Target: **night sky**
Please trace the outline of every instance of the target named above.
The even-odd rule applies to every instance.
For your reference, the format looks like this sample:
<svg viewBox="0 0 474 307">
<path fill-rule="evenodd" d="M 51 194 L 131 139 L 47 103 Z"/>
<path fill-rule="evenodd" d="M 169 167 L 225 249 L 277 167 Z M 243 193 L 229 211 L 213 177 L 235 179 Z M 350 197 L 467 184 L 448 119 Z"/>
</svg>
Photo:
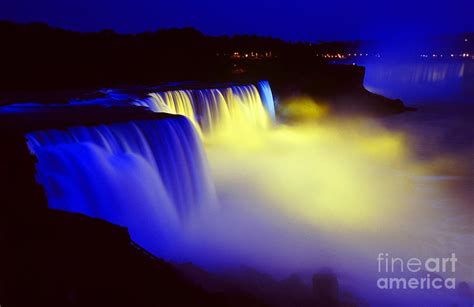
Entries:
<svg viewBox="0 0 474 307">
<path fill-rule="evenodd" d="M 303 40 L 307 41 L 369 39 L 452 33 L 474 31 L 474 0 L 431 1 L 425 0 L 368 0 L 364 1 L 348 0 L 331 0 L 327 1 L 295 0 L 288 1 L 252 0 L 221 1 L 215 0 L 180 0 L 176 1 L 132 0 L 8 0 L 0 2 L 0 19 L 22 22 L 40 21 L 68 29 L 83 31 L 95 31 L 107 28 L 123 33 L 138 32 L 163 28 L 192 26 L 210 35 L 235 34 L 256 34 L 277 37 L 292 41 Z"/>
</svg>

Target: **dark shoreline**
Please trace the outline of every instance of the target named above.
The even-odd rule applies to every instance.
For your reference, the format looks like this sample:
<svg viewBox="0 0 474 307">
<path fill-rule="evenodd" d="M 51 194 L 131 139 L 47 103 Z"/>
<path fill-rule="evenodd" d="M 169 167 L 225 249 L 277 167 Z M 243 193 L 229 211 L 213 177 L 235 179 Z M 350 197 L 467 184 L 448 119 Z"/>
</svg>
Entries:
<svg viewBox="0 0 474 307">
<path fill-rule="evenodd" d="M 74 97 L 95 97 L 100 89 L 115 88 L 154 87 L 172 82 L 195 82 L 199 84 L 248 83 L 257 80 L 268 80 L 276 97 L 282 101 L 293 95 L 309 96 L 317 101 L 326 101 L 336 112 L 366 114 L 373 116 L 381 116 L 408 111 L 403 102 L 386 98 L 369 92 L 363 86 L 365 68 L 352 65 L 333 65 L 316 55 L 317 48 L 328 48 L 323 43 L 320 47 L 299 43 L 289 43 L 276 39 L 252 36 L 222 37 L 209 37 L 191 28 L 166 30 L 132 35 L 124 35 L 106 31 L 95 33 L 82 33 L 52 28 L 44 24 L 17 24 L 9 22 L 0 22 L 0 34 L 3 38 L 4 52 L 2 71 L 0 78 L 0 105 L 22 102 L 64 103 Z M 231 57 L 236 50 L 242 53 L 259 52 L 270 56 L 254 58 Z"/>
</svg>

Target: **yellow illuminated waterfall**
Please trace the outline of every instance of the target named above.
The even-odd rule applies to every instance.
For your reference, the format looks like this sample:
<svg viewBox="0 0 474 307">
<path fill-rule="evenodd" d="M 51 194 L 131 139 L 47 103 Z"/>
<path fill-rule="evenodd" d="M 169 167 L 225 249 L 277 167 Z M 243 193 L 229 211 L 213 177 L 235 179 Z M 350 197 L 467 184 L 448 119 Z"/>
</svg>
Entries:
<svg viewBox="0 0 474 307">
<path fill-rule="evenodd" d="M 263 100 L 267 99 L 268 93 L 261 94 L 256 85 L 244 85 L 221 88 L 211 89 L 181 90 L 174 90 L 161 92 L 151 93 L 149 98 L 138 103 L 145 106 L 153 111 L 184 115 L 190 119 L 202 136 L 204 134 L 209 135 L 217 132 L 221 133 L 227 131 L 241 131 L 248 128 L 253 129 L 267 128 L 271 122 L 271 110 L 267 110 L 269 104 L 273 109 L 273 98 L 269 97 L 272 101 L 268 102 Z"/>
</svg>

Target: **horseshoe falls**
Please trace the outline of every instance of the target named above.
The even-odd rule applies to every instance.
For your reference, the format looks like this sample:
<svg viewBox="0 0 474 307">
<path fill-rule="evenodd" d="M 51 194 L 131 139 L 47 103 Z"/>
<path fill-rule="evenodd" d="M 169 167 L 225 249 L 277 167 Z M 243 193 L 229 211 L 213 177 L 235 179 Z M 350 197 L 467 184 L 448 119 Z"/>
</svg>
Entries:
<svg viewBox="0 0 474 307">
<path fill-rule="evenodd" d="M 189 120 L 180 116 L 157 120 L 147 120 L 87 127 L 74 127 L 63 130 L 50 130 L 33 132 L 26 135 L 29 149 L 37 158 L 37 181 L 44 187 L 50 208 L 80 213 L 99 218 L 128 227 L 133 239 L 145 247 L 152 249 L 158 244 L 162 253 L 168 251 L 167 244 L 172 245 L 176 237 L 176 230 L 205 206 L 212 206 L 215 200 L 213 184 L 208 174 L 206 159 L 203 152 L 201 142 Z"/>
<path fill-rule="evenodd" d="M 268 127 L 275 118 L 275 113 L 274 102 L 272 92 L 268 81 L 261 81 L 256 85 L 243 85 L 209 89 L 202 89 L 174 90 L 150 93 L 149 97 L 143 100 L 138 100 L 134 102 L 135 105 L 144 106 L 155 112 L 161 112 L 173 114 L 180 114 L 189 118 L 195 126 L 199 133 L 210 134 L 225 131 L 234 131 L 249 128 L 256 128 L 263 129 Z"/>
</svg>

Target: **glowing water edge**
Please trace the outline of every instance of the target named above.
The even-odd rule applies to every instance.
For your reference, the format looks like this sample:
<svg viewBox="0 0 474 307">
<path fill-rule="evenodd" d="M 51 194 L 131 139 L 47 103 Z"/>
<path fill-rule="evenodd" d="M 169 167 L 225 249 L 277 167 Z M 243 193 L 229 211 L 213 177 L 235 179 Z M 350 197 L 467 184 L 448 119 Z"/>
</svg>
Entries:
<svg viewBox="0 0 474 307">
<path fill-rule="evenodd" d="M 151 111 L 185 115 L 194 123 L 197 130 L 206 134 L 219 133 L 226 131 L 240 130 L 247 127 L 254 128 L 267 128 L 270 122 L 275 116 L 274 104 L 271 90 L 267 81 L 260 81 L 257 86 L 251 85 L 233 86 L 224 88 L 208 89 L 180 90 L 174 90 L 162 92 L 151 93 L 149 98 L 135 101 L 134 104 L 148 107 Z"/>
<path fill-rule="evenodd" d="M 348 121 L 313 118 L 311 122 L 291 125 L 272 125 L 257 87 L 248 86 L 244 89 L 178 91 L 156 94 L 160 97 L 174 97 L 163 101 L 168 106 L 180 101 L 173 112 L 187 115 L 194 124 L 184 118 L 152 122 L 141 122 L 33 133 L 28 135 L 29 146 L 38 157 L 38 180 L 45 186 L 51 207 L 98 216 L 129 227 L 133 239 L 158 256 L 177 262 L 190 261 L 209 270 L 217 271 L 243 265 L 250 266 L 279 278 L 296 272 L 309 279 L 312 273 L 328 267 L 336 273 L 342 289 L 375 306 L 442 306 L 468 303 L 454 290 L 379 290 L 376 280 L 387 275 L 378 272 L 378 256 L 421 259 L 448 257 L 454 252 L 458 260 L 455 274 L 456 282 L 473 282 L 473 245 L 472 211 L 461 211 L 453 200 L 454 195 L 441 175 L 450 174 L 450 178 L 462 177 L 462 167 L 455 167 L 450 156 L 421 160 L 413 154 L 411 141 L 401 132 L 386 129 L 372 121 Z M 203 128 L 206 158 L 201 151 L 201 142 L 192 126 Z M 414 275 L 406 271 L 392 277 L 410 277 Z M 415 273 L 417 278 L 426 278 L 427 271 Z M 237 107 L 224 98 L 230 96 L 238 102 Z M 450 278 L 451 273 L 430 274 Z M 324 116 L 324 112 L 311 112 L 312 115 Z M 163 112 L 164 105 L 154 110 Z"/>
<path fill-rule="evenodd" d="M 38 157 L 37 180 L 44 186 L 48 199 L 49 207 L 73 212 L 77 212 L 100 218 L 129 227 L 132 236 L 139 242 L 151 248 L 155 247 L 159 241 L 160 251 L 168 255 L 172 251 L 177 229 L 184 220 L 190 219 L 205 207 L 214 205 L 215 199 L 215 191 L 208 174 L 207 163 L 202 150 L 201 143 L 190 122 L 184 117 L 152 121 L 140 121 L 91 127 L 76 127 L 65 130 L 50 130 L 30 133 L 26 136 L 30 150 Z"/>
</svg>

